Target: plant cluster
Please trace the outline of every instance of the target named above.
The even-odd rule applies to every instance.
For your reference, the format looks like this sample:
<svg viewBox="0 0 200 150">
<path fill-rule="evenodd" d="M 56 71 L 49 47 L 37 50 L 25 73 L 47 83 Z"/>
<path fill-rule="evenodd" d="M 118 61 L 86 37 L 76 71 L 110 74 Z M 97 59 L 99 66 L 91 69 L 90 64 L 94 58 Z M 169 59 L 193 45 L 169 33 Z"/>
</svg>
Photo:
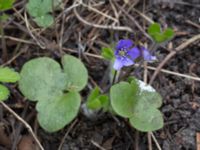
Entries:
<svg viewBox="0 0 200 150">
<path fill-rule="evenodd" d="M 76 57 L 69 55 L 64 55 L 61 60 L 61 65 L 53 59 L 46 57 L 35 58 L 25 63 L 21 70 L 20 74 L 7 67 L 3 68 L 0 68 L 0 83 L 16 83 L 19 79 L 19 89 L 24 96 L 30 101 L 37 102 L 36 107 L 38 120 L 41 127 L 49 132 L 54 132 L 61 129 L 72 121 L 78 114 L 81 104 L 81 97 L 80 92 L 87 85 L 88 79 L 88 73 L 86 68 L 82 62 Z M 102 48 L 102 56 L 106 59 L 110 61 L 112 67 L 111 72 L 112 76 L 111 81 L 111 85 L 108 92 L 102 93 L 99 87 L 95 87 L 90 93 L 86 101 L 86 106 L 87 110 L 109 112 L 114 115 L 118 115 L 129 120 L 130 124 L 137 129 L 145 132 L 157 130 L 163 127 L 163 118 L 159 108 L 162 104 L 162 98 L 158 92 L 151 86 L 138 79 L 133 76 L 129 76 L 127 79 L 120 81 L 116 80 L 116 76 L 123 67 L 130 67 L 137 62 L 143 61 L 152 62 L 157 60 L 156 56 L 151 53 L 156 49 L 149 49 L 141 44 L 136 44 L 130 39 L 122 39 L 117 42 L 114 52 L 112 48 Z M 37 25 L 43 27 L 48 27 L 53 24 L 54 19 L 52 15 L 53 10 L 61 7 L 59 0 L 29 0 L 29 1 L 26 7 L 28 12 L 33 18 Z M 154 42 L 157 46 L 166 42 L 173 38 L 174 34 L 172 29 L 168 28 L 163 31 L 158 23 L 154 23 L 147 29 L 148 33 L 152 38 Z M 0 85 L 0 101 L 7 100 L 10 92 L 7 87 L 1 84 Z M 0 0 L 0 10 L 3 11 L 12 8 L 14 0 Z"/>
</svg>

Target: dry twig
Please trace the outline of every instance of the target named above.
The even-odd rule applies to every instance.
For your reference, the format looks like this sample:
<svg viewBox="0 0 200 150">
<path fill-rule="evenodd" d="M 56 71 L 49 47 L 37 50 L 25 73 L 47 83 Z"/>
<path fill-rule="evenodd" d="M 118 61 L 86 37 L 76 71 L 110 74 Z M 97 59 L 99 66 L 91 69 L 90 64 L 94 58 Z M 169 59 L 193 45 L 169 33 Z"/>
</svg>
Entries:
<svg viewBox="0 0 200 150">
<path fill-rule="evenodd" d="M 41 150 L 45 150 L 44 149 L 39 141 L 33 131 L 30 125 L 17 114 L 3 102 L 0 102 L 1 105 L 8 111 L 18 120 L 26 127 L 29 132 L 33 137 L 36 143 L 37 143 Z"/>
</svg>

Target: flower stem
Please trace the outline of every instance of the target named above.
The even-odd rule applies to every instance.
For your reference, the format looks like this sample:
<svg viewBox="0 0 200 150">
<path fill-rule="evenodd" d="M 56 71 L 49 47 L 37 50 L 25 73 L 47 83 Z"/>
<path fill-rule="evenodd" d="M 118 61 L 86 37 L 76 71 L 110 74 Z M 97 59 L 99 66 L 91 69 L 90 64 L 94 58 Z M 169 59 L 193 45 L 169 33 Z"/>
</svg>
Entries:
<svg viewBox="0 0 200 150">
<path fill-rule="evenodd" d="M 111 85 L 111 86 L 116 83 L 117 72 L 119 72 L 115 70 L 113 77 L 113 79 Z"/>
</svg>

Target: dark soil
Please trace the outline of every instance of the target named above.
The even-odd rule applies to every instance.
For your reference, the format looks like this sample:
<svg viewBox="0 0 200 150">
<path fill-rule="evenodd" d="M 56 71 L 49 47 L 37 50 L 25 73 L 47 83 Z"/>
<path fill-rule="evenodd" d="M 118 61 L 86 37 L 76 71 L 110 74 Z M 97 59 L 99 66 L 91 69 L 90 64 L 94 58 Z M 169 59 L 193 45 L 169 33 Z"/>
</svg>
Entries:
<svg viewBox="0 0 200 150">
<path fill-rule="evenodd" d="M 66 14 L 66 21 L 64 28 L 63 39 L 63 48 L 61 53 L 57 44 L 60 39 L 60 33 L 56 33 L 56 30 L 60 32 L 61 28 L 62 18 L 59 20 L 57 25 L 52 28 L 48 29 L 37 35 L 38 40 L 43 42 L 47 47 L 43 50 L 37 45 L 28 32 L 24 21 L 12 10 L 6 12 L 13 15 L 4 25 L 4 31 L 6 36 L 17 37 L 31 42 L 34 44 L 20 43 L 14 40 L 5 39 L 7 50 L 5 54 L 3 44 L 0 45 L 0 63 L 3 64 L 12 58 L 18 55 L 12 62 L 6 65 L 14 68 L 19 71 L 25 62 L 33 58 L 41 56 L 48 56 L 59 61 L 61 56 L 66 53 L 81 57 L 89 71 L 90 78 L 89 82 L 93 87 L 96 83 L 103 89 L 107 88 L 107 82 L 103 79 L 108 78 L 107 71 L 108 63 L 104 60 L 88 56 L 84 52 L 100 55 L 100 48 L 116 41 L 116 39 L 133 35 L 126 32 L 98 29 L 84 24 L 78 20 L 72 11 Z M 135 149 L 144 150 L 148 149 L 147 134 L 139 132 L 129 126 L 127 121 L 119 117 L 114 117 L 107 113 L 99 116 L 94 120 L 89 119 L 80 112 L 76 120 L 59 132 L 51 134 L 47 133 L 38 126 L 36 115 L 35 104 L 25 101 L 23 97 L 15 85 L 8 85 L 12 93 L 9 99 L 5 103 L 29 123 L 33 128 L 45 150 L 54 150 L 58 148 L 66 133 L 68 133 L 64 141 L 62 148 L 64 150 L 94 150 L 99 149 L 128 150 Z M 200 132 L 200 82 L 173 75 L 163 73 L 159 73 L 156 79 L 153 83 L 153 87 L 159 91 L 163 98 L 163 104 L 161 110 L 164 115 L 165 124 L 163 129 L 153 132 L 163 150 L 195 150 L 197 146 L 196 137 Z M 171 42 L 173 49 L 188 39 L 200 33 L 200 0 L 194 0 L 187 1 L 175 0 L 171 1 L 165 0 L 154 0 L 145 4 L 145 14 L 157 22 L 161 23 L 163 27 L 170 26 L 176 31 L 176 36 Z M 38 148 L 31 137 L 30 139 L 28 132 L 24 126 L 2 107 L 0 107 L 0 149 L 6 149 L 33 150 Z M 200 77 L 200 40 L 190 45 L 185 49 L 181 51 L 164 66 L 165 69 L 194 76 Z M 91 13 L 85 9 L 78 9 L 79 13 L 88 20 L 97 23 L 100 17 Z M 156 53 L 159 60 L 158 62 L 150 65 L 158 66 L 161 61 L 166 57 L 169 52 L 166 48 L 159 48 Z M 126 15 L 120 15 L 121 23 L 132 28 L 137 34 L 141 34 L 135 26 L 132 26 L 129 19 Z M 129 14 L 142 24 L 145 21 L 133 11 L 129 11 Z M 21 11 L 25 6 L 25 1 L 16 1 L 16 9 Z M 142 12 L 145 1 L 139 1 L 134 8 Z M 100 7 L 104 11 L 112 8 L 109 2 L 101 1 L 106 3 Z M 82 92 L 83 103 L 89 93 L 89 86 Z M 142 79 L 143 71 L 141 68 L 137 76 Z M 72 2 L 66 2 L 66 8 L 71 6 Z M 148 71 L 149 80 L 154 71 Z M 105 22 L 100 21 L 100 23 L 110 23 L 106 19 Z M 153 141 L 153 150 L 157 148 Z M 32 26 L 37 27 L 30 19 Z M 60 12 L 56 12 L 54 15 L 58 16 Z M 145 37 L 141 41 L 148 41 Z M 123 4 L 121 0 L 116 3 Z M 136 1 L 130 0 L 130 4 Z M 131 6 L 127 5 L 126 10 Z M 111 12 L 110 15 L 115 16 Z M 21 140 L 25 137 L 25 141 Z M 28 149 L 24 148 L 28 145 Z"/>
</svg>

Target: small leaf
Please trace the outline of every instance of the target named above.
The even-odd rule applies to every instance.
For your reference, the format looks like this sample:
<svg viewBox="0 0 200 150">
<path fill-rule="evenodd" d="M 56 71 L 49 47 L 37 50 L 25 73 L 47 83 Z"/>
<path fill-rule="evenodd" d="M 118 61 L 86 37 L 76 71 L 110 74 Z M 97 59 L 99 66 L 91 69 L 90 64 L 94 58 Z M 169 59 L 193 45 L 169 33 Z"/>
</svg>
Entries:
<svg viewBox="0 0 200 150">
<path fill-rule="evenodd" d="M 11 69 L 7 67 L 3 68 L 0 68 L 0 82 L 14 83 L 20 79 L 20 75 L 12 69 Z"/>
<path fill-rule="evenodd" d="M 97 98 L 94 99 L 88 103 L 87 102 L 87 107 L 90 109 L 95 110 L 99 109 L 103 106 L 102 105 L 99 99 Z"/>
<path fill-rule="evenodd" d="M 112 49 L 107 47 L 108 48 L 103 47 L 102 49 L 102 53 L 101 54 L 104 58 L 108 60 L 112 60 L 114 57 L 114 53 Z"/>
<path fill-rule="evenodd" d="M 154 37 L 156 33 L 157 34 L 160 34 L 161 33 L 161 29 L 160 24 L 156 23 L 154 23 L 150 25 L 148 29 L 148 33 L 149 35 Z"/>
<path fill-rule="evenodd" d="M 79 109 L 81 101 L 80 95 L 76 92 L 69 92 L 69 93 L 62 95 L 64 96 L 58 97 L 54 100 L 46 101 L 39 101 L 36 108 L 38 111 L 38 121 L 42 128 L 49 132 L 53 132 L 57 131 L 61 129 L 68 124 L 77 116 Z"/>
<path fill-rule="evenodd" d="M 101 103 L 101 107 L 103 108 L 103 111 L 108 111 L 110 109 L 110 105 L 108 96 L 106 95 L 100 95 L 99 98 L 98 98 Z"/>
<path fill-rule="evenodd" d="M 163 33 L 161 30 L 161 28 L 159 24 L 157 23 L 153 23 L 155 24 L 151 24 L 148 29 L 148 34 L 156 41 L 154 42 L 161 43 L 162 43 L 171 39 L 174 35 L 174 33 L 172 29 L 171 28 L 167 28 Z"/>
<path fill-rule="evenodd" d="M 47 28 L 48 27 L 52 25 L 54 21 L 52 16 L 48 14 L 45 14 L 45 15 L 38 17 L 37 17 L 33 20 L 36 21 L 38 25 L 39 26 Z"/>
<path fill-rule="evenodd" d="M 97 97 L 101 94 L 98 92 L 100 92 L 98 87 L 95 87 L 91 92 L 87 99 L 87 103 L 86 104 L 89 109 L 97 109 L 101 107 L 101 103 Z"/>
<path fill-rule="evenodd" d="M 46 57 L 42 57 L 40 58 L 36 58 L 29 61 L 24 65 L 20 73 L 21 77 L 19 84 L 20 91 L 24 94 L 24 96 L 28 98 L 29 100 L 34 101 L 44 100 L 53 99 L 62 95 L 62 92 L 65 88 L 66 84 L 65 75 L 62 73 L 60 65 L 55 61 L 52 59 Z"/>
<path fill-rule="evenodd" d="M 2 21 L 3 22 L 8 20 L 9 19 L 9 15 L 8 15 L 4 13 L 0 16 L 0 21 Z"/>
<path fill-rule="evenodd" d="M 77 58 L 73 56 L 69 55 L 64 55 L 64 57 L 62 59 L 62 63 L 64 71 L 64 72 L 66 75 L 67 86 L 67 90 L 72 91 L 79 91 L 83 89 L 86 85 L 88 80 L 88 74 L 87 70 L 82 62 Z"/>
<path fill-rule="evenodd" d="M 7 87 L 4 86 L 0 84 L 0 101 L 4 101 L 4 100 L 8 99 L 10 93 Z"/>
<path fill-rule="evenodd" d="M 8 9 L 11 9 L 13 4 L 15 1 L 16 0 L 0 0 L 0 11 L 4 11 Z"/>
<path fill-rule="evenodd" d="M 165 40 L 170 40 L 172 37 L 173 39 L 174 33 L 173 29 L 169 28 L 167 28 L 163 33 L 164 37 L 165 35 Z"/>
<path fill-rule="evenodd" d="M 95 87 L 90 94 L 87 100 L 87 104 L 86 102 L 88 108 L 91 109 L 95 110 L 103 108 L 104 111 L 107 111 L 109 107 L 109 100 L 107 95 L 100 95 L 100 92 L 98 87 Z"/>
<path fill-rule="evenodd" d="M 56 8 L 60 5 L 61 5 L 62 0 L 61 2 L 61 0 L 29 0 L 28 4 L 26 6 L 27 9 L 29 14 L 33 17 L 37 24 L 42 27 L 48 27 L 52 25 L 53 23 L 53 16 L 48 13 L 51 13 L 53 10 L 53 6 L 52 8 L 53 4 L 55 9 Z"/>
<path fill-rule="evenodd" d="M 134 97 L 135 97 L 138 91 L 137 84 L 135 87 L 132 85 L 126 82 L 121 82 L 117 84 L 116 84 L 111 87 L 110 95 L 111 101 L 111 105 L 114 111 L 119 115 L 123 117 L 131 117 L 133 114 L 135 103 Z"/>
</svg>

